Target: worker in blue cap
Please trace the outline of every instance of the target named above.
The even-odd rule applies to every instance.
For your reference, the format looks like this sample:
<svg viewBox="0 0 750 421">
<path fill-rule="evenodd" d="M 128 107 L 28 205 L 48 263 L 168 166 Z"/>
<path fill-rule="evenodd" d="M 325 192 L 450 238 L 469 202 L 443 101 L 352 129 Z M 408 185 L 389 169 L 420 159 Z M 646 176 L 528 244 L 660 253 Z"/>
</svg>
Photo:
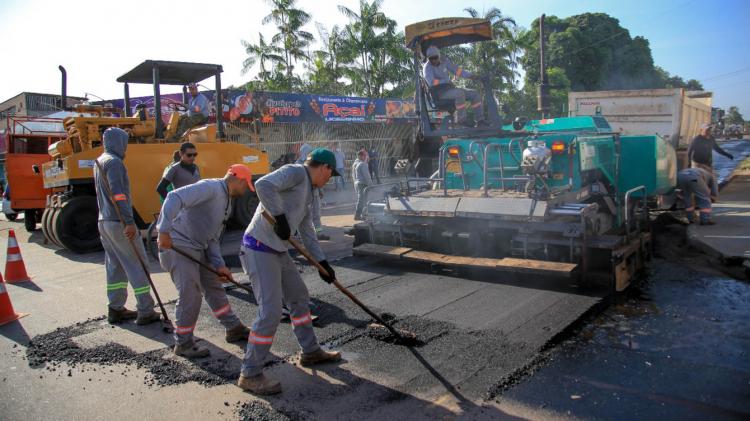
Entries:
<svg viewBox="0 0 750 421">
<path fill-rule="evenodd" d="M 335 153 L 323 148 L 318 148 L 310 152 L 303 164 L 288 164 L 259 179 L 254 185 L 260 202 L 252 219 L 244 234 L 240 254 L 243 269 L 249 276 L 258 305 L 257 316 L 252 326 L 238 384 L 244 390 L 260 395 L 281 393 L 281 386 L 278 381 L 265 377 L 263 371 L 265 361 L 269 354 L 282 313 L 284 303 L 290 310 L 293 330 L 302 351 L 300 362 L 304 366 L 341 360 L 341 353 L 322 350 L 314 333 L 309 304 L 309 293 L 295 265 L 287 251 L 287 241 L 294 232 L 299 232 L 305 247 L 329 274 L 318 273 L 325 282 L 332 283 L 335 278 L 335 272 L 328 262 L 316 236 L 312 220 L 312 212 L 314 189 L 324 186 L 332 176 L 337 176 Z M 276 219 L 273 225 L 262 215 L 267 212 Z"/>
</svg>

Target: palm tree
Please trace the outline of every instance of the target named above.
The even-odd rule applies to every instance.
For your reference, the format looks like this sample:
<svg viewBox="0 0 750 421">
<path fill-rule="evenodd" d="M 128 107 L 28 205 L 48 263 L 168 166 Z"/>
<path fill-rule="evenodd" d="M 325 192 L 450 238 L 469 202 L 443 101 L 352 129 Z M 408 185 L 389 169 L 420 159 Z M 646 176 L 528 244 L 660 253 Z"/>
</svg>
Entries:
<svg viewBox="0 0 750 421">
<path fill-rule="evenodd" d="M 262 34 L 259 32 L 259 42 L 256 44 L 252 44 L 244 40 L 241 41 L 247 55 L 242 65 L 242 74 L 246 73 L 258 62 L 260 70 L 258 74 L 261 81 L 266 82 L 271 74 L 267 67 L 267 63 L 275 67 L 284 61 L 284 58 L 280 55 L 281 49 L 272 44 L 267 44 Z"/>
<path fill-rule="evenodd" d="M 490 42 L 475 43 L 470 46 L 467 56 L 471 68 L 478 72 L 491 75 L 493 88 L 500 88 L 504 79 L 508 84 L 514 83 L 516 73 L 515 69 L 517 61 L 517 47 L 510 45 L 507 40 L 514 38 L 512 29 L 517 25 L 512 18 L 504 16 L 499 8 L 492 7 L 482 16 L 475 8 L 467 8 L 463 9 L 473 18 L 483 18 L 489 20 L 492 26 L 494 41 Z"/>
<path fill-rule="evenodd" d="M 376 31 L 388 29 L 389 20 L 381 10 L 382 0 L 374 0 L 370 3 L 365 0 L 360 0 L 358 13 L 344 6 L 339 5 L 338 9 L 351 22 L 344 27 L 345 41 L 345 56 L 347 60 L 353 62 L 354 66 L 347 72 L 349 77 L 352 81 L 354 90 L 365 96 L 371 97 L 374 93 L 372 68 L 373 64 L 373 55 L 383 47 L 383 40 Z"/>
<path fill-rule="evenodd" d="M 309 58 L 305 50 L 314 39 L 312 34 L 301 29 L 305 25 L 310 21 L 311 17 L 308 13 L 303 10 L 296 8 L 296 0 L 267 0 L 270 5 L 273 6 L 272 12 L 262 19 L 262 24 L 275 23 L 279 32 L 272 37 L 272 41 L 283 53 L 283 62 L 287 80 L 291 84 L 293 77 L 294 64 L 299 60 L 308 60 Z"/>
</svg>

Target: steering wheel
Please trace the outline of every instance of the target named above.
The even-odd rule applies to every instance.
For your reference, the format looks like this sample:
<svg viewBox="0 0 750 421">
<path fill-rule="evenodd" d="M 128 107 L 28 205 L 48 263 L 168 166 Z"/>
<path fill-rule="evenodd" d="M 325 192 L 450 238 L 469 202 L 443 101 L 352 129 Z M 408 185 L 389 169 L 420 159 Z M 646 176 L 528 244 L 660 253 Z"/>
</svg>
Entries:
<svg viewBox="0 0 750 421">
<path fill-rule="evenodd" d="M 170 102 L 169 101 L 168 106 L 171 110 L 181 112 L 187 112 L 188 110 L 187 106 L 184 104 L 176 102 Z"/>
</svg>

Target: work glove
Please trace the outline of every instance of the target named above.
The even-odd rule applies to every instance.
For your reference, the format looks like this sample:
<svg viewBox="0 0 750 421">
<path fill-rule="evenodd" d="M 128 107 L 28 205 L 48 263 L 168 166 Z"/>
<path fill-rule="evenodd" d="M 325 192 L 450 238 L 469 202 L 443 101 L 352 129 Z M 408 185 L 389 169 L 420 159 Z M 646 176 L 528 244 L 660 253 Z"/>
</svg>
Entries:
<svg viewBox="0 0 750 421">
<path fill-rule="evenodd" d="M 325 275 L 323 272 L 319 271 L 319 275 L 323 281 L 324 281 L 329 284 L 330 284 L 336 279 L 335 276 L 335 272 L 328 262 L 326 261 L 328 260 L 323 260 L 319 262 L 322 267 L 325 268 L 329 275 Z"/>
<path fill-rule="evenodd" d="M 273 217 L 276 222 L 274 225 L 274 231 L 278 237 L 285 241 L 289 239 L 291 235 L 291 230 L 287 220 L 285 214 L 281 214 Z"/>
</svg>

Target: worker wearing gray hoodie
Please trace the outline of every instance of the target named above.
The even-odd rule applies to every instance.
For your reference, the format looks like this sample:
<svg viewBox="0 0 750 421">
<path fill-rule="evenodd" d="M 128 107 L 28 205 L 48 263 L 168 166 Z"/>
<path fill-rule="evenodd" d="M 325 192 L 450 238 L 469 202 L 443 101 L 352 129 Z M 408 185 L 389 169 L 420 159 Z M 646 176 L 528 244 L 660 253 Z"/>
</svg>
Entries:
<svg viewBox="0 0 750 421">
<path fill-rule="evenodd" d="M 129 180 L 127 170 L 123 162 L 128 143 L 128 133 L 118 128 L 109 128 L 103 132 L 104 153 L 96 158 L 105 174 L 101 174 L 98 168 L 94 167 L 94 177 L 99 211 L 98 226 L 102 244 L 105 251 L 105 264 L 109 305 L 108 310 L 108 322 L 115 323 L 135 318 L 138 325 L 146 325 L 160 320 L 160 314 L 154 310 L 154 301 L 151 296 L 148 278 L 129 243 L 132 239 L 142 259 L 145 259 L 145 250 L 133 217 Z M 137 312 L 125 308 L 128 280 L 131 285 L 137 301 Z M 103 184 L 102 177 L 106 176 L 109 183 L 114 201 L 117 205 L 124 220 L 125 229 L 122 224 Z"/>
</svg>

